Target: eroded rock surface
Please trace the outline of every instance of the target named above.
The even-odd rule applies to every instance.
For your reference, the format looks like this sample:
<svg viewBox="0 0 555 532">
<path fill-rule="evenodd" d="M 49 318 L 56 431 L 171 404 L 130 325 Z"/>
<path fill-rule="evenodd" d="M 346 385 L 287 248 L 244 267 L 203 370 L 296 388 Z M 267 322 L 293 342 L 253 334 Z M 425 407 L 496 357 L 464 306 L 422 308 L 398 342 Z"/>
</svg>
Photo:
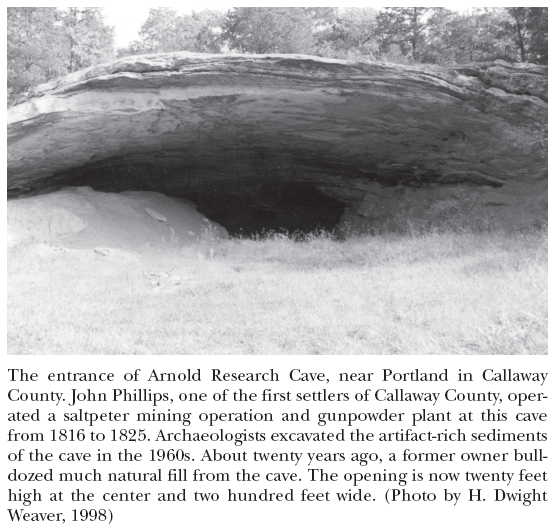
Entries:
<svg viewBox="0 0 555 532">
<path fill-rule="evenodd" d="M 311 229 L 319 225 L 330 228 L 342 220 L 356 224 L 380 222 L 400 214 L 433 217 L 445 207 L 475 212 L 492 210 L 504 217 L 524 216 L 545 207 L 547 180 L 547 68 L 528 64 L 510 65 L 500 62 L 439 70 L 378 63 L 369 64 L 291 55 L 209 55 L 184 52 L 126 58 L 78 72 L 42 87 L 8 112 L 8 196 L 15 197 L 70 186 L 89 186 L 102 191 L 151 190 L 188 199 L 199 206 L 199 211 L 233 231 L 262 228 Z"/>
</svg>

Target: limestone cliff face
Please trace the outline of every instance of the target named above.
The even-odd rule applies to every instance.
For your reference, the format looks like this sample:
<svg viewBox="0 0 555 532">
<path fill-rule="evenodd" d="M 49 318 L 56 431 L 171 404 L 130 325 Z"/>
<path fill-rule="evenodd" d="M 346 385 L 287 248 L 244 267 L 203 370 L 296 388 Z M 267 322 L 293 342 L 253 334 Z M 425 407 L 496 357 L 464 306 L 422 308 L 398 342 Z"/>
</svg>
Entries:
<svg viewBox="0 0 555 532">
<path fill-rule="evenodd" d="M 8 195 L 12 197 L 78 184 L 108 191 L 147 189 L 192 200 L 205 214 L 233 230 L 256 221 L 268 227 L 305 227 L 320 221 L 330 226 L 341 218 L 355 222 L 383 220 L 398 214 L 431 216 L 459 200 L 465 209 L 492 209 L 514 217 L 538 208 L 546 201 L 547 165 L 547 67 L 524 64 L 511 65 L 500 62 L 444 69 L 420 68 L 378 63 L 370 64 L 293 55 L 214 55 L 179 53 L 131 57 L 81 71 L 40 87 L 8 112 Z"/>
</svg>

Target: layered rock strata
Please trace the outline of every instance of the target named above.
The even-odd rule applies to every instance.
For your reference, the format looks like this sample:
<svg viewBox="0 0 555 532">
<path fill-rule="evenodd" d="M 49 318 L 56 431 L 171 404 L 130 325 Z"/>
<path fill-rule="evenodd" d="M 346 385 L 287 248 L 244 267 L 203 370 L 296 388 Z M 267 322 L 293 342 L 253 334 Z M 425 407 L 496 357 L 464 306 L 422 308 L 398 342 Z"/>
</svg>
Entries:
<svg viewBox="0 0 555 532">
<path fill-rule="evenodd" d="M 319 225 L 330 228 L 342 220 L 357 225 L 379 223 L 397 216 L 432 217 L 451 212 L 492 212 L 504 218 L 525 217 L 545 207 L 547 180 L 547 67 L 526 64 L 511 65 L 499 62 L 446 69 L 342 61 L 295 55 L 214 55 L 179 53 L 130 57 L 81 71 L 40 87 L 8 112 L 8 196 L 14 197 L 51 191 L 64 186 L 90 186 L 101 191 L 150 190 L 188 199 L 199 206 L 199 211 L 233 231 L 263 228 L 310 229 Z"/>
</svg>

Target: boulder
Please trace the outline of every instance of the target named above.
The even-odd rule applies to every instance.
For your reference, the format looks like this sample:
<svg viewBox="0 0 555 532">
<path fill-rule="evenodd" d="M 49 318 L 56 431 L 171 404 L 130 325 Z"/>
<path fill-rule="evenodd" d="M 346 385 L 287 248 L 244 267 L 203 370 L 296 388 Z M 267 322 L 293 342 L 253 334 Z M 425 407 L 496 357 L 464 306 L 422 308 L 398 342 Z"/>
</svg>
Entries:
<svg viewBox="0 0 555 532">
<path fill-rule="evenodd" d="M 305 230 L 320 226 L 330 228 L 342 220 L 378 223 L 400 214 L 433 217 L 450 205 L 458 210 L 489 211 L 513 219 L 545 208 L 547 169 L 547 67 L 499 62 L 442 68 L 333 60 L 299 55 L 215 55 L 181 52 L 130 57 L 77 72 L 35 90 L 8 111 L 8 196 L 12 198 L 55 190 L 67 186 L 88 186 L 101 191 L 149 190 L 192 201 L 203 214 L 235 232 L 266 229 Z"/>
</svg>

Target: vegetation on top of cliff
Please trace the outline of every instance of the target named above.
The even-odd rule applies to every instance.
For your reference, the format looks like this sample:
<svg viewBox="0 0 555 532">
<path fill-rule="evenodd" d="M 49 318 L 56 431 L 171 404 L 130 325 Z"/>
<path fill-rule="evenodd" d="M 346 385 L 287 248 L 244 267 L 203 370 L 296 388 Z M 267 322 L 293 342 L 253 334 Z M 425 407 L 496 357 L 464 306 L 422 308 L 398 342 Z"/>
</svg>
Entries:
<svg viewBox="0 0 555 532">
<path fill-rule="evenodd" d="M 41 83 L 55 79 L 82 68 L 127 55 L 180 51 L 219 53 L 226 52 L 257 53 L 302 53 L 334 58 L 414 64 L 452 64 L 501 59 L 512 62 L 548 63 L 547 32 L 548 9 L 544 7 L 498 8 L 475 8 L 462 12 L 441 8 L 385 8 L 380 11 L 370 8 L 279 8 L 245 7 L 233 8 L 225 12 L 205 10 L 183 15 L 171 8 L 152 8 L 139 33 L 140 38 L 123 49 L 114 50 L 114 29 L 106 25 L 100 8 L 66 8 L 8 7 L 8 100 L 11 104 L 23 93 Z"/>
<path fill-rule="evenodd" d="M 15 99 L 18 95 L 41 83 L 51 80 L 90 66 L 110 60 L 114 57 L 114 30 L 103 22 L 102 8 L 68 8 L 63 10 L 51 7 L 9 7 L 7 11 L 7 61 L 8 101 Z"/>
</svg>

